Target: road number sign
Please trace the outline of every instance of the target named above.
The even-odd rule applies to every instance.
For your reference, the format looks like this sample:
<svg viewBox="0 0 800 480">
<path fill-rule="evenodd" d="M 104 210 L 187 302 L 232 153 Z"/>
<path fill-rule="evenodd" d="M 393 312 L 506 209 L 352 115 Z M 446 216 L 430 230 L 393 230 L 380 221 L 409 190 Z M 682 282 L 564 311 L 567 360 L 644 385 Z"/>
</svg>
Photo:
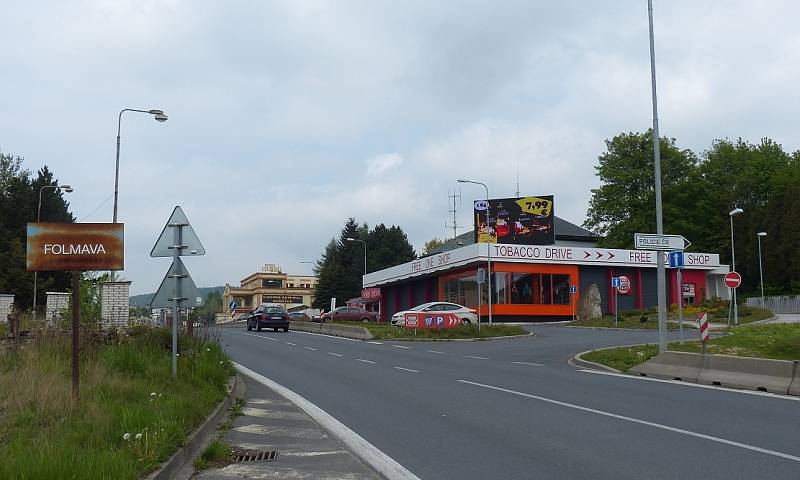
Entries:
<svg viewBox="0 0 800 480">
<path fill-rule="evenodd" d="M 726 274 L 724 278 L 725 284 L 730 288 L 736 289 L 741 283 L 742 278 L 738 272 L 733 271 Z"/>
</svg>

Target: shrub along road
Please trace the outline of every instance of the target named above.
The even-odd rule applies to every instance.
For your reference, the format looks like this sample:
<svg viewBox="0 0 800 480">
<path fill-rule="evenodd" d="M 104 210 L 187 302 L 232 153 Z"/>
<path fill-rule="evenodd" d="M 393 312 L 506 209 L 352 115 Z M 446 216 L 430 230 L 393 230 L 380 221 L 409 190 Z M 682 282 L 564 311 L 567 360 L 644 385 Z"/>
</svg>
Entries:
<svg viewBox="0 0 800 480">
<path fill-rule="evenodd" d="M 654 331 L 605 331 L 535 326 L 536 336 L 489 342 L 420 342 L 356 341 L 297 332 L 283 333 L 251 333 L 236 329 L 221 329 L 226 349 L 233 360 L 285 386 L 316 404 L 422 479 L 548 478 L 606 479 L 673 478 L 796 478 L 800 463 L 800 446 L 795 441 L 800 405 L 792 399 L 644 380 L 636 377 L 602 374 L 573 367 L 565 363 L 574 353 L 605 345 L 656 342 Z"/>
</svg>

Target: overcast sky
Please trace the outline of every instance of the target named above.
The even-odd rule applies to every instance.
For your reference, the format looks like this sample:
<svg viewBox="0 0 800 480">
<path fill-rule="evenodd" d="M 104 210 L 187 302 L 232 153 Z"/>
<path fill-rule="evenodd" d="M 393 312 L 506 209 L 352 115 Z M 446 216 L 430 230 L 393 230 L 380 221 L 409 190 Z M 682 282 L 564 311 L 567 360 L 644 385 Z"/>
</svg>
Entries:
<svg viewBox="0 0 800 480">
<path fill-rule="evenodd" d="M 579 225 L 584 221 L 591 189 L 599 185 L 593 169 L 607 139 L 621 132 L 646 130 L 651 124 L 647 0 L 565 1 L 239 1 L 25 1 L 1 0 L 4 21 L 0 34 L 0 150 L 25 157 L 25 166 L 33 171 L 47 164 L 61 181 L 76 187 L 68 199 L 79 222 L 111 222 L 117 113 L 123 108 L 162 108 L 170 119 L 157 124 L 149 115 L 126 113 L 122 124 L 119 217 L 126 227 L 125 278 L 133 281 L 132 293 L 154 292 L 169 267 L 170 259 L 151 259 L 149 252 L 176 204 L 182 206 L 208 253 L 185 262 L 198 286 L 234 284 L 266 263 L 278 263 L 289 273 L 308 274 L 325 245 L 351 215 L 361 222 L 401 225 L 418 251 L 428 238 L 449 236 L 448 193 L 458 189 L 457 177 L 487 182 L 492 198 L 515 196 L 517 174 L 522 195 L 555 194 L 557 215 Z M 797 115 L 800 68 L 800 4 L 792 1 L 654 1 L 660 134 L 678 139 L 679 146 L 701 152 L 716 138 L 742 138 L 755 142 L 767 135 L 791 150 L 800 148 Z M 465 184 L 459 219 L 466 228 L 472 199 L 484 196 L 482 188 Z"/>
</svg>

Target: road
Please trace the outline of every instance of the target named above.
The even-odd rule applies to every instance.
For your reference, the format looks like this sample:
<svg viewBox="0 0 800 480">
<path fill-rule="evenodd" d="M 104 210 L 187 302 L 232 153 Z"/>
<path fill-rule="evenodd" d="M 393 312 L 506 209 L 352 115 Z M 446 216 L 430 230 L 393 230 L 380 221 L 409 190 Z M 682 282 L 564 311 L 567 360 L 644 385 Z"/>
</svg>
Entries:
<svg viewBox="0 0 800 480">
<path fill-rule="evenodd" d="M 243 329 L 221 328 L 221 338 L 233 360 L 281 384 L 316 404 L 422 479 L 519 479 L 542 478 L 587 479 L 761 478 L 798 480 L 800 473 L 800 401 L 776 396 L 686 385 L 587 371 L 566 363 L 574 353 L 598 346 L 656 341 L 652 331 L 604 331 L 536 325 L 534 337 L 482 342 L 366 342 L 295 332 L 247 332 Z"/>
</svg>

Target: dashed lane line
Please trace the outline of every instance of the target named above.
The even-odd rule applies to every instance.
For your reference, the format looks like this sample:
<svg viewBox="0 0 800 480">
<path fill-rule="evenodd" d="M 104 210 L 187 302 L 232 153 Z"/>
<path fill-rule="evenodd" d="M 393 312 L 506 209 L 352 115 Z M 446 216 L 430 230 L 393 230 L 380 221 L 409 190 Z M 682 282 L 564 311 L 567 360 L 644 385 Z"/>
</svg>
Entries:
<svg viewBox="0 0 800 480">
<path fill-rule="evenodd" d="M 393 345 L 394 348 L 408 349 L 412 348 L 411 347 L 400 345 Z"/>
<path fill-rule="evenodd" d="M 383 343 L 382 342 L 374 341 L 370 341 L 367 343 L 378 345 L 383 345 Z"/>
<path fill-rule="evenodd" d="M 513 361 L 512 364 L 524 365 L 533 366 L 546 366 L 543 364 L 539 363 L 527 362 Z"/>
<path fill-rule="evenodd" d="M 479 356 L 475 356 L 465 355 L 464 358 L 478 359 L 483 360 L 488 360 L 491 358 Z"/>
<path fill-rule="evenodd" d="M 328 352 L 328 354 L 334 356 L 338 357 L 342 357 L 343 355 L 336 353 L 332 352 Z"/>
<path fill-rule="evenodd" d="M 403 367 L 395 366 L 392 368 L 399 370 L 415 373 L 419 373 L 419 371 L 417 370 L 407 368 Z"/>
<path fill-rule="evenodd" d="M 286 341 L 285 343 L 284 341 L 285 344 L 293 346 L 295 346 L 297 345 L 291 342 Z"/>
<path fill-rule="evenodd" d="M 445 352 L 438 351 L 434 350 L 425 350 L 425 352 L 437 354 L 444 354 Z"/>
<path fill-rule="evenodd" d="M 303 348 L 310 350 L 315 351 L 318 349 L 315 348 L 306 346 L 306 347 Z"/>
<path fill-rule="evenodd" d="M 357 361 L 366 363 L 375 364 L 376 362 L 369 360 L 358 358 Z"/>
</svg>

